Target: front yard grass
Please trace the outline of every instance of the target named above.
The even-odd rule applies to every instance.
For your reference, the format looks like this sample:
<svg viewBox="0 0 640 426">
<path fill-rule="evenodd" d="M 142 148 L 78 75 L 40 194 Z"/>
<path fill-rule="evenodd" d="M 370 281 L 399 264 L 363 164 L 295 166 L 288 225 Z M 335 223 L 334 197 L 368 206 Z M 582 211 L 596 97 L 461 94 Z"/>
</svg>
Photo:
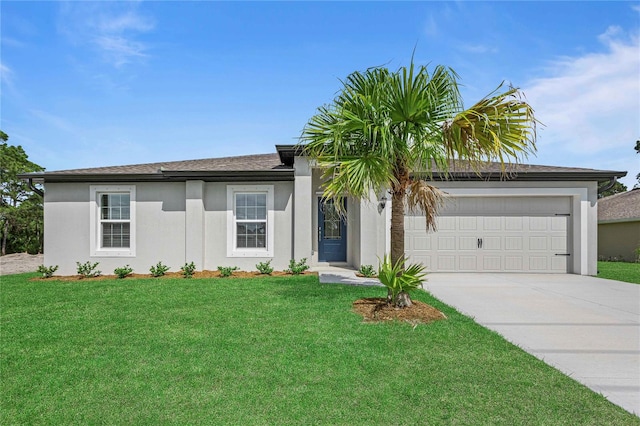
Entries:
<svg viewBox="0 0 640 426">
<path fill-rule="evenodd" d="M 640 284 L 640 263 L 616 262 L 612 262 L 598 261 L 598 278 L 602 278 L 615 280 L 638 284 Z"/>
<path fill-rule="evenodd" d="M 260 424 L 405 425 L 428 424 L 495 424 L 639 425 L 639 419 L 426 294 L 419 291 L 414 297 L 436 307 L 447 315 L 449 319 L 415 327 L 406 323 L 365 324 L 351 309 L 353 301 L 363 297 L 384 297 L 385 289 L 337 285 L 320 285 L 316 276 L 245 279 L 137 279 L 65 282 L 52 280 L 29 280 L 34 274 L 1 277 L 0 424 Z"/>
</svg>

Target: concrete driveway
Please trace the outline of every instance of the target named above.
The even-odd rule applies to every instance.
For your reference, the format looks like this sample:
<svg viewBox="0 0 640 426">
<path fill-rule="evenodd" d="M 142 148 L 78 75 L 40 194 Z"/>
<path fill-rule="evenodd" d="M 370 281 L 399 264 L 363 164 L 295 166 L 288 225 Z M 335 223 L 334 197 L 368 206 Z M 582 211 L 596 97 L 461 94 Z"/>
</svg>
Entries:
<svg viewBox="0 0 640 426">
<path fill-rule="evenodd" d="M 423 287 L 437 298 L 476 320 L 480 324 L 497 332 L 516 345 L 595 391 L 602 394 L 612 402 L 635 414 L 640 416 L 640 285 L 575 275 L 519 274 L 476 274 L 432 273 Z"/>
</svg>

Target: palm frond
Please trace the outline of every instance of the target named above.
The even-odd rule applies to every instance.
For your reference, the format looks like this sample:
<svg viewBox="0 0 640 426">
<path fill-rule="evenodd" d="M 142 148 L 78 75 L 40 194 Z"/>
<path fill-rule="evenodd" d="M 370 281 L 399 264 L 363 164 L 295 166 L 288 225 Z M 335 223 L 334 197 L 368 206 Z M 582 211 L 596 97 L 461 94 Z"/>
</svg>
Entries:
<svg viewBox="0 0 640 426">
<path fill-rule="evenodd" d="M 522 100 L 522 94 L 516 87 L 500 93 L 501 85 L 493 92 L 470 108 L 459 113 L 450 121 L 443 126 L 443 138 L 448 158 L 455 159 L 468 160 L 471 167 L 475 170 L 485 161 L 498 161 L 503 165 L 513 162 L 517 162 L 531 154 L 535 153 L 537 132 L 536 127 L 539 122 L 535 117 L 532 107 Z"/>
<path fill-rule="evenodd" d="M 406 204 L 410 212 L 416 212 L 424 214 L 426 219 L 426 224 L 427 230 L 436 230 L 436 221 L 439 210 L 444 203 L 445 193 L 436 187 L 429 184 L 422 180 L 412 180 L 407 190 Z"/>
</svg>

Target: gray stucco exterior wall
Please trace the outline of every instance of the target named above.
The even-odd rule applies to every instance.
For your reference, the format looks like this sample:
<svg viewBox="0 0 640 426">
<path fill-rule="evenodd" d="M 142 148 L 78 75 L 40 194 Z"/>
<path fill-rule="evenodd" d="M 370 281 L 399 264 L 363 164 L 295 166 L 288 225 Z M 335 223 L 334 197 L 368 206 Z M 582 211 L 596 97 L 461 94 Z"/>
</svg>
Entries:
<svg viewBox="0 0 640 426">
<path fill-rule="evenodd" d="M 290 259 L 306 258 L 310 266 L 318 265 L 318 199 L 322 193 L 321 172 L 304 157 L 296 156 L 293 160 L 294 180 L 281 179 L 254 181 L 256 174 L 243 176 L 239 181 L 206 181 L 206 173 L 185 181 L 135 181 L 111 183 L 69 181 L 65 182 L 47 181 L 45 193 L 45 265 L 59 265 L 59 275 L 72 275 L 76 274 L 76 262 L 100 262 L 98 268 L 105 274 L 112 274 L 114 269 L 128 264 L 138 273 L 148 273 L 150 267 L 160 261 L 175 271 L 187 262 L 195 262 L 197 270 L 215 270 L 219 266 L 236 266 L 245 271 L 255 270 L 257 263 L 270 260 L 277 271 L 286 269 Z M 597 272 L 597 180 L 527 180 L 505 181 L 440 181 L 432 183 L 455 197 L 562 197 L 570 201 L 571 211 L 567 240 L 570 253 L 568 272 L 594 276 Z M 383 207 L 377 194 L 371 193 L 368 200 L 347 199 L 347 252 L 345 265 L 356 267 L 368 264 L 375 266 L 390 248 L 390 222 L 391 200 Z M 96 188 L 118 188 L 132 193 L 132 243 L 129 250 L 104 250 L 96 248 L 97 220 Z M 234 243 L 233 193 L 247 190 L 261 191 L 268 195 L 267 236 L 269 243 L 265 250 L 231 250 Z"/>
<path fill-rule="evenodd" d="M 230 227 L 227 211 L 227 186 L 233 183 L 215 183 L 199 181 L 181 182 L 144 182 L 120 184 L 134 186 L 136 195 L 135 206 L 135 255 L 125 256 L 91 255 L 90 236 L 92 232 L 90 219 L 96 206 L 90 200 L 91 185 L 84 183 L 47 183 L 45 197 L 45 265 L 59 265 L 58 275 L 76 275 L 76 262 L 99 262 L 98 269 L 104 274 L 112 274 L 114 269 L 128 264 L 138 273 L 148 273 L 150 267 L 160 261 L 176 272 L 185 263 L 193 261 L 199 270 L 205 269 L 214 270 L 219 266 L 237 266 L 243 270 L 254 270 L 257 262 L 271 260 L 275 269 L 285 269 L 292 254 L 293 182 L 280 182 L 266 183 L 273 186 L 273 229 L 269 229 L 270 237 L 274 239 L 274 253 L 272 257 L 229 257 L 225 247 Z M 265 185 L 264 181 L 253 184 Z"/>
</svg>

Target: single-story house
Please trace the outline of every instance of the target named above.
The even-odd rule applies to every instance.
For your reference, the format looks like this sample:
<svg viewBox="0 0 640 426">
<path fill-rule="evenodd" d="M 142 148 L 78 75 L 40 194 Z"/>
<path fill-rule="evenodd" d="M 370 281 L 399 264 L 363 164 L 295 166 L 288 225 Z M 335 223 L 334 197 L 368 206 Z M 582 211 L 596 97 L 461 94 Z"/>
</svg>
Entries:
<svg viewBox="0 0 640 426">
<path fill-rule="evenodd" d="M 598 258 L 605 260 L 613 260 L 636 261 L 639 255 L 636 251 L 640 249 L 640 187 L 629 191 L 616 194 L 598 200 Z"/>
<path fill-rule="evenodd" d="M 290 259 L 307 258 L 309 265 L 336 264 L 358 267 L 367 264 L 376 265 L 390 246 L 390 203 L 384 195 L 371 194 L 370 200 L 346 200 L 346 219 L 336 214 L 334 206 L 322 198 L 321 173 L 294 145 L 277 145 L 275 153 L 269 154 L 33 173 L 21 177 L 44 185 L 45 265 L 59 265 L 58 274 L 76 274 L 76 262 L 100 262 L 99 269 L 106 273 L 127 264 L 142 274 L 159 261 L 176 271 L 187 262 L 194 262 L 198 270 L 214 270 L 219 266 L 236 266 L 244 270 L 254 270 L 257 263 L 271 260 L 275 269 L 286 269 Z M 520 272 L 596 274 L 597 250 L 597 193 L 599 184 L 623 176 L 626 172 L 528 165 L 513 167 L 505 179 L 497 165 L 488 165 L 480 175 L 466 171 L 453 171 L 447 179 L 435 171 L 433 178 L 436 185 L 449 194 L 439 219 L 438 232 L 426 233 L 424 217 L 408 214 L 406 218 L 406 252 L 411 261 L 422 262 L 431 272 Z"/>
</svg>

